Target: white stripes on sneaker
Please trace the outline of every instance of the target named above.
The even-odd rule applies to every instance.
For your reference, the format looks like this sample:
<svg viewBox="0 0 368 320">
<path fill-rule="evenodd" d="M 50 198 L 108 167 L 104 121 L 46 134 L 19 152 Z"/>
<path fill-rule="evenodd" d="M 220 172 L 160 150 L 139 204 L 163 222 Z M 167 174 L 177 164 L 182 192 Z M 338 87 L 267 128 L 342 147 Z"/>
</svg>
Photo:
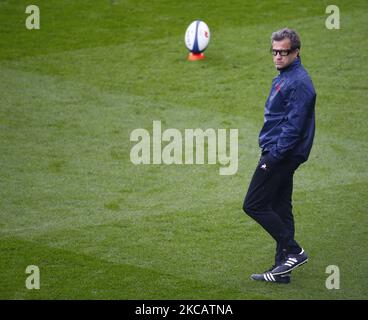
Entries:
<svg viewBox="0 0 368 320">
<path fill-rule="evenodd" d="M 288 258 L 288 260 L 283 264 L 290 267 L 294 266 L 297 262 L 297 259 L 295 258 Z"/>
<path fill-rule="evenodd" d="M 263 276 L 266 282 L 267 281 L 275 282 L 276 280 L 273 275 L 272 273 L 264 273 Z"/>
</svg>

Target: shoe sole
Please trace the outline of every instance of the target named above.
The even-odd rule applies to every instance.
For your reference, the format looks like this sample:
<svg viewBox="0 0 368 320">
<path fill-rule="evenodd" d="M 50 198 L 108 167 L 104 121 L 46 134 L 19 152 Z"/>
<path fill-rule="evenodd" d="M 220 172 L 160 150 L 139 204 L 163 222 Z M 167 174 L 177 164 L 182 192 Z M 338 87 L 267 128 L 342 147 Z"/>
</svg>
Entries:
<svg viewBox="0 0 368 320">
<path fill-rule="evenodd" d="M 275 273 L 272 272 L 273 275 L 282 275 L 290 272 L 296 268 L 308 262 L 308 257 L 307 259 L 300 263 L 294 266 L 290 269 L 287 270 L 283 272 Z"/>
<path fill-rule="evenodd" d="M 285 280 L 285 282 L 279 281 L 269 281 L 263 280 L 259 279 L 261 280 L 254 279 L 251 277 L 249 278 L 253 281 L 263 282 L 266 283 L 270 283 L 285 284 L 289 284 L 290 282 L 290 280 L 286 282 Z"/>
</svg>

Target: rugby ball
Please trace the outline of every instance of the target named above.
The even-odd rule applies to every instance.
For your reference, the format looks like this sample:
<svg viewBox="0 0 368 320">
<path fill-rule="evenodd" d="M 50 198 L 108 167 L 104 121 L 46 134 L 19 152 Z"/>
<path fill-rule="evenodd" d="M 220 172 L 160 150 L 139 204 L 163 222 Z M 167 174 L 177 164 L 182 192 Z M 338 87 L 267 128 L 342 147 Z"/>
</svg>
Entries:
<svg viewBox="0 0 368 320">
<path fill-rule="evenodd" d="M 196 54 L 203 52 L 207 47 L 209 43 L 210 37 L 210 32 L 208 27 L 206 23 L 200 20 L 196 20 L 191 23 L 188 27 L 185 33 L 185 44 L 189 51 Z"/>
</svg>

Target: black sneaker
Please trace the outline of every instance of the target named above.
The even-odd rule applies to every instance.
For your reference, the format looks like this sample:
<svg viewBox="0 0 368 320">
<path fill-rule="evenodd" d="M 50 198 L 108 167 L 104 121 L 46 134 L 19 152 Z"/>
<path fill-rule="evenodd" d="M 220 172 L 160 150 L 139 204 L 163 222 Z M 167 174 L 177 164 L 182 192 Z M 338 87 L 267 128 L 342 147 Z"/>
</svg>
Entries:
<svg viewBox="0 0 368 320">
<path fill-rule="evenodd" d="M 270 272 L 264 272 L 266 273 L 256 274 L 252 274 L 250 278 L 253 280 L 257 281 L 261 281 L 270 282 L 287 284 L 290 283 L 291 279 L 291 275 L 290 273 L 279 275 L 275 275 Z"/>
<path fill-rule="evenodd" d="M 271 272 L 272 272 L 273 276 L 276 276 L 285 274 L 289 273 L 294 269 L 302 265 L 308 261 L 308 257 L 306 253 L 305 254 L 304 249 L 302 249 L 302 252 L 298 254 L 288 254 L 286 257 L 285 261 L 284 261 L 273 269 Z"/>
</svg>

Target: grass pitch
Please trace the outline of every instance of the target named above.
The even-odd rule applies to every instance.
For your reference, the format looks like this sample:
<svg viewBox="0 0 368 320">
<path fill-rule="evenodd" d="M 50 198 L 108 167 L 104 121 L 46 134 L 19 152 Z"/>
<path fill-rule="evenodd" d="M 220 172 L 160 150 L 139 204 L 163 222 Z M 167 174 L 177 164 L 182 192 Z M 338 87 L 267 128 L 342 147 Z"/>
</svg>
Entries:
<svg viewBox="0 0 368 320">
<path fill-rule="evenodd" d="M 41 30 L 26 30 L 25 25 L 27 1 L 0 1 L 0 142 L 0 299 L 368 299 L 368 282 L 366 272 L 368 266 L 367 133 L 368 68 L 366 59 L 368 6 L 366 1 L 334 1 L 340 10 L 340 30 L 328 30 L 325 26 L 327 1 L 131 1 L 58 1 L 34 1 L 41 11 Z M 257 137 L 263 121 L 263 109 L 275 72 L 268 49 L 271 32 L 286 26 L 297 29 L 302 37 L 302 61 L 311 75 L 317 91 L 317 128 L 315 142 L 309 161 L 298 170 L 295 177 L 294 206 L 297 239 L 310 255 L 310 262 L 294 272 L 291 284 L 286 286 L 252 282 L 248 275 L 269 267 L 274 253 L 274 242 L 258 225 L 241 211 L 242 202 L 258 158 Z M 130 161 L 130 132 L 138 127 L 152 131 L 152 120 L 160 120 L 164 128 L 239 128 L 239 169 L 235 176 L 219 176 L 218 165 L 133 165 Z M 195 19 L 202 19 L 209 25 L 212 36 L 204 61 L 188 62 L 183 39 L 186 27 Z M 41 290 L 28 290 L 25 286 L 27 265 L 36 265 L 40 268 Z M 329 264 L 340 268 L 340 290 L 328 290 L 325 285 Z"/>
</svg>

